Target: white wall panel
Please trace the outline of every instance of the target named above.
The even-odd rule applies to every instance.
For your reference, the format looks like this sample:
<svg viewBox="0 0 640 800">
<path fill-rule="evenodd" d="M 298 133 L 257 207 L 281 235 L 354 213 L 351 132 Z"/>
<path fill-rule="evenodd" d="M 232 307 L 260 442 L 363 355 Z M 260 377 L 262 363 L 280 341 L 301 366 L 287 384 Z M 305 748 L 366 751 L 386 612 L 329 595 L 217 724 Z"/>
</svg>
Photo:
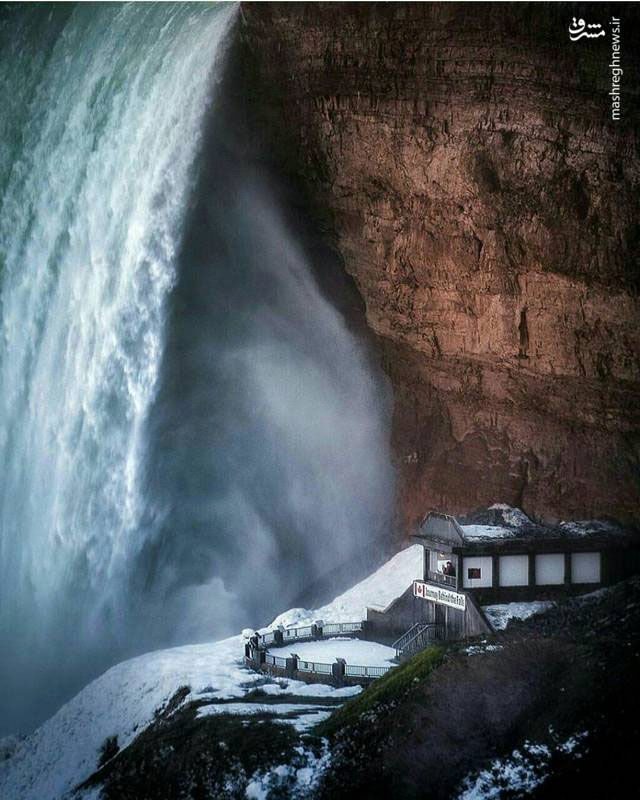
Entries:
<svg viewBox="0 0 640 800">
<path fill-rule="evenodd" d="M 536 563 L 535 568 L 537 585 L 558 585 L 564 583 L 565 573 L 565 557 L 563 553 L 558 554 L 542 554 L 536 555 Z"/>
<path fill-rule="evenodd" d="M 516 555 L 512 556 L 500 556 L 500 586 L 522 586 L 528 584 L 528 555 Z"/>
<path fill-rule="evenodd" d="M 488 556 L 480 556 L 478 557 L 464 557 L 463 562 L 463 588 L 492 587 L 492 557 Z M 476 570 L 480 569 L 480 578 L 469 578 L 469 570 Z"/>
<path fill-rule="evenodd" d="M 599 583 L 601 579 L 600 553 L 573 553 L 571 556 L 571 579 L 572 583 Z"/>
</svg>

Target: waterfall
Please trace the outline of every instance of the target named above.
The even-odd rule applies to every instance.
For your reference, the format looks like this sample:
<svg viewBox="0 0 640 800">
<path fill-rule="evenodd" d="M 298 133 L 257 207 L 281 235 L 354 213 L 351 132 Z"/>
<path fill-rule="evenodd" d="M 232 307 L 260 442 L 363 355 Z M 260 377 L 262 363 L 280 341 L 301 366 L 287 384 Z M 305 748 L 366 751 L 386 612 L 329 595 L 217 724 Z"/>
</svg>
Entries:
<svg viewBox="0 0 640 800">
<path fill-rule="evenodd" d="M 244 166 L 225 144 L 224 121 L 217 116 L 225 50 L 236 14 L 233 5 L 91 5 L 50 9 L 9 9 L 0 22 L 2 121 L 0 160 L 0 316 L 0 451 L 3 468 L 0 503 L 0 733 L 37 723 L 83 683 L 116 660 L 149 648 L 225 634 L 268 613 L 375 540 L 388 514 L 391 485 L 386 439 L 388 407 L 384 387 L 364 348 L 317 286 L 304 251 L 264 176 Z"/>
</svg>

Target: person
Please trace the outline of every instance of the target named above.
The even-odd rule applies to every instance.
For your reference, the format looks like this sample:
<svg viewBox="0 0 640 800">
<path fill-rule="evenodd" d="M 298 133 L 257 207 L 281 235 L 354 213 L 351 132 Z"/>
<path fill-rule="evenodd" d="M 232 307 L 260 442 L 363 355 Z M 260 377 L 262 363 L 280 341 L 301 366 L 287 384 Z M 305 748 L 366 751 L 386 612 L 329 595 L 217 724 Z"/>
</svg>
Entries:
<svg viewBox="0 0 640 800">
<path fill-rule="evenodd" d="M 443 570 L 443 574 L 449 576 L 455 576 L 455 568 L 451 561 L 447 561 Z"/>
</svg>

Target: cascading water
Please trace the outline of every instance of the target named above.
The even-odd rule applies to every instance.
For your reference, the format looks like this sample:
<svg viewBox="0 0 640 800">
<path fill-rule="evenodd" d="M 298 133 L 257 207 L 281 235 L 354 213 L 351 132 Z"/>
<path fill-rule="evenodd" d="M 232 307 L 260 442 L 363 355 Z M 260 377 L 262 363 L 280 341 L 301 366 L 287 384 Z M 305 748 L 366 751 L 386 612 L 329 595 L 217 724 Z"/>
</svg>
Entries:
<svg viewBox="0 0 640 800">
<path fill-rule="evenodd" d="M 224 50 L 236 15 L 233 5 L 158 5 L 9 9 L 1 21 L 0 256 L 1 260 L 0 423 L 0 733 L 30 726 L 51 712 L 66 696 L 110 663 L 147 648 L 225 634 L 246 623 L 256 623 L 375 539 L 387 519 L 391 486 L 386 445 L 387 407 L 379 376 L 335 309 L 318 291 L 302 246 L 280 212 L 267 180 L 239 161 L 217 112 Z"/>
</svg>

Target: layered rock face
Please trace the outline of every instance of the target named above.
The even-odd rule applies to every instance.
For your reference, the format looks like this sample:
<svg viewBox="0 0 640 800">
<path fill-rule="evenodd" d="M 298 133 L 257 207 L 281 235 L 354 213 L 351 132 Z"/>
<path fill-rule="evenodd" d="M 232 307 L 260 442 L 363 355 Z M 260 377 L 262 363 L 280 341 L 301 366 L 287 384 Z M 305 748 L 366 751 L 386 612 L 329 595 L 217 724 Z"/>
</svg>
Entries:
<svg viewBox="0 0 640 800">
<path fill-rule="evenodd" d="M 633 68 L 638 14 L 626 7 L 592 6 L 594 19 L 608 28 L 608 11 L 621 17 L 628 76 L 620 123 L 610 120 L 610 36 L 570 43 L 568 10 L 550 5 L 406 4 L 248 4 L 242 6 L 242 33 L 255 64 L 271 127 L 281 148 L 275 157 L 303 182 L 315 207 L 327 211 L 334 241 L 365 302 L 367 322 L 380 339 L 385 367 L 395 390 L 393 443 L 399 470 L 399 506 L 407 530 L 430 508 L 459 512 L 500 500 L 547 519 L 613 516 L 626 521 L 640 517 L 640 328 L 638 252 L 640 205 Z"/>
</svg>

